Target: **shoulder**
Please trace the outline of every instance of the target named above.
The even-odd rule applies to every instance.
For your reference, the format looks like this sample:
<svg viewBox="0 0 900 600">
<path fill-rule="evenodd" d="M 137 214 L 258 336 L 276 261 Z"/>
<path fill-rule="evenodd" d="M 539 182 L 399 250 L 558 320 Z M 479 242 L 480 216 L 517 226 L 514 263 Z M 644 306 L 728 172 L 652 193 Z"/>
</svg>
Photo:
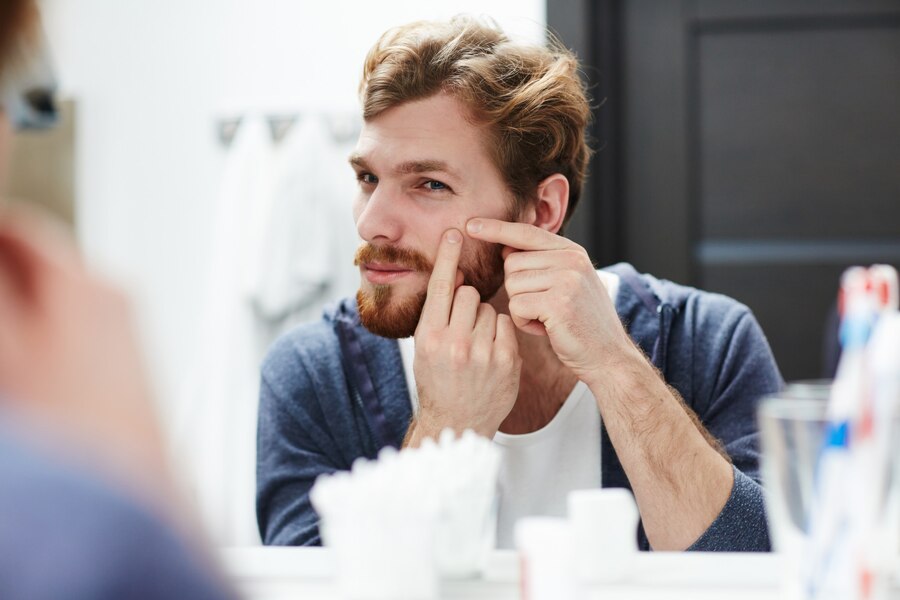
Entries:
<svg viewBox="0 0 900 600">
<path fill-rule="evenodd" d="M 768 341 L 754 314 L 748 306 L 726 295 L 680 286 L 684 299 L 678 318 L 673 324 L 669 354 L 671 364 L 675 379 L 682 380 L 690 376 L 691 406 L 702 415 L 712 410 L 721 410 L 727 403 L 731 415 L 736 418 L 739 411 L 735 406 L 740 404 L 747 413 L 742 416 L 751 423 L 754 419 L 752 410 L 757 400 L 764 395 L 776 392 L 782 387 L 782 378 Z M 682 385 L 687 389 L 686 380 Z"/>
<path fill-rule="evenodd" d="M 682 310 L 686 318 L 691 320 L 694 325 L 696 333 L 702 333 L 711 329 L 717 330 L 734 327 L 743 320 L 755 320 L 751 309 L 739 301 L 723 294 L 705 291 L 693 288 L 684 288 L 686 295 Z"/>
<path fill-rule="evenodd" d="M 0 526 L 0 597 L 57 598 L 125 598 L 139 589 L 143 598 L 191 597 L 196 598 L 229 598 L 198 556 L 161 520 L 129 498 L 87 472 L 58 462 L 15 440 L 3 439 L 4 431 L 0 430 L 0 502 L 0 513 L 6 516 Z"/>
<path fill-rule="evenodd" d="M 664 280 L 656 280 L 655 284 L 674 307 L 676 316 L 672 324 L 671 343 L 677 354 L 694 357 L 694 367 L 702 369 L 730 360 L 740 359 L 749 353 L 760 352 L 769 357 L 771 353 L 767 341 L 751 309 L 743 303 L 726 295 L 677 284 Z M 682 352 L 677 347 L 682 345 Z M 686 351 L 689 344 L 690 352 Z"/>
<path fill-rule="evenodd" d="M 300 389 L 314 385 L 319 378 L 342 373 L 340 342 L 335 327 L 335 320 L 339 315 L 337 307 L 328 307 L 322 317 L 317 321 L 300 324 L 280 336 L 269 349 L 261 365 L 262 384 L 274 394 L 283 397 L 293 397 Z"/>
<path fill-rule="evenodd" d="M 686 398 L 709 396 L 709 388 L 726 385 L 733 377 L 740 375 L 750 377 L 765 391 L 777 390 L 781 380 L 767 340 L 749 307 L 730 297 L 638 273 L 631 265 L 619 264 L 608 269 L 620 275 L 621 285 L 617 305 L 621 317 L 630 324 L 629 331 L 649 356 L 664 340 L 662 353 L 657 364 L 667 378 Z"/>
<path fill-rule="evenodd" d="M 766 354 L 770 353 L 768 343 L 752 311 L 749 307 L 735 299 L 722 294 L 688 288 L 688 292 L 681 310 L 685 333 L 690 339 L 696 354 L 711 361 L 724 360 L 734 353 L 743 354 L 764 350 Z"/>
<path fill-rule="evenodd" d="M 630 265 L 622 263 L 608 268 L 607 271 L 620 275 L 620 286 L 626 286 L 625 296 L 631 295 L 635 298 L 620 303 L 654 316 L 664 305 L 671 308 L 679 321 L 691 324 L 691 333 L 702 335 L 711 330 L 720 331 L 724 328 L 733 327 L 744 318 L 754 320 L 752 312 L 745 304 L 723 294 L 708 291 L 658 278 L 646 273 L 639 273 Z"/>
<path fill-rule="evenodd" d="M 627 263 L 619 263 L 603 270 L 618 276 L 619 281 L 615 304 L 617 312 L 634 340 L 649 356 L 654 354 L 660 338 L 664 338 L 667 347 L 693 344 L 695 339 L 710 338 L 719 340 L 741 320 L 753 316 L 748 307 L 729 297 L 661 279 L 645 273 L 640 273 Z"/>
</svg>

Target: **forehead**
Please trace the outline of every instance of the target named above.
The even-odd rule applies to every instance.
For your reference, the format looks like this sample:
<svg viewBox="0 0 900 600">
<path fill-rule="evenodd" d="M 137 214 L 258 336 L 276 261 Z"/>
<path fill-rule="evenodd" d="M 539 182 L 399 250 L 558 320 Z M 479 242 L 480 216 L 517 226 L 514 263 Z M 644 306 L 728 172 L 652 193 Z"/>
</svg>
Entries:
<svg viewBox="0 0 900 600">
<path fill-rule="evenodd" d="M 468 121 L 464 106 L 451 96 L 442 93 L 425 99 L 405 103 L 387 110 L 365 122 L 360 134 L 355 153 L 370 163 L 379 162 L 386 166 L 408 161 L 432 160 L 445 162 L 455 170 L 462 173 L 471 172 L 475 169 L 491 169 L 491 163 L 484 147 L 484 129 Z"/>
</svg>

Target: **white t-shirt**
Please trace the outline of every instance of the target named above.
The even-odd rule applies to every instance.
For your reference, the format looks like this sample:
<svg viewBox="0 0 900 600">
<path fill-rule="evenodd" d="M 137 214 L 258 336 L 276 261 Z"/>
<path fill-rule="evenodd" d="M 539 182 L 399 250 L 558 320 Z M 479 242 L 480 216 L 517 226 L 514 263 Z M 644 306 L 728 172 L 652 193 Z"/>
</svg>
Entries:
<svg viewBox="0 0 900 600">
<path fill-rule="evenodd" d="M 499 498 L 497 532 L 497 548 L 510 548 L 514 547 L 513 532 L 516 521 L 524 516 L 565 516 L 567 512 L 566 499 L 571 490 L 598 488 L 601 484 L 600 443 L 600 415 L 595 398 L 585 383 L 579 381 L 551 421 L 541 429 L 527 434 L 514 435 L 498 432 L 492 440 L 503 453 L 499 476 Z M 417 390 L 413 372 L 414 338 L 399 339 L 400 350 L 414 414 L 418 408 Z M 603 279 L 611 298 L 616 299 L 619 283 L 617 276 L 605 272 L 597 273 Z"/>
<path fill-rule="evenodd" d="M 567 512 L 567 495 L 571 490 L 599 488 L 601 484 L 600 435 L 600 414 L 594 397 L 587 385 L 579 381 L 553 419 L 541 429 L 527 434 L 513 435 L 497 432 L 493 438 L 494 444 L 500 448 L 503 456 L 498 479 L 499 495 L 497 530 L 497 548 L 514 548 L 514 524 L 522 517 L 539 515 L 550 516 L 565 516 Z"/>
</svg>

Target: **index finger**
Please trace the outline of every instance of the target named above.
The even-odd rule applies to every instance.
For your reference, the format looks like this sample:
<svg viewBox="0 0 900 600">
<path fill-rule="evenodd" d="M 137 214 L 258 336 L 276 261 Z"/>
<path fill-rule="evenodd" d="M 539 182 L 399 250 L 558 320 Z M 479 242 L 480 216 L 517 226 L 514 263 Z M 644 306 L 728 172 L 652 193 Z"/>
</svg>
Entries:
<svg viewBox="0 0 900 600">
<path fill-rule="evenodd" d="M 456 285 L 458 263 L 461 254 L 462 240 L 462 233 L 456 229 L 449 229 L 442 235 L 434 265 L 428 284 L 426 299 L 420 320 L 420 324 L 437 327 L 444 327 L 448 324 Z"/>
<path fill-rule="evenodd" d="M 467 222 L 467 232 L 472 237 L 484 241 L 502 244 L 516 249 L 528 251 L 543 250 L 555 250 L 569 247 L 569 240 L 551 232 L 527 223 L 508 222 L 495 219 L 478 217 Z"/>
</svg>

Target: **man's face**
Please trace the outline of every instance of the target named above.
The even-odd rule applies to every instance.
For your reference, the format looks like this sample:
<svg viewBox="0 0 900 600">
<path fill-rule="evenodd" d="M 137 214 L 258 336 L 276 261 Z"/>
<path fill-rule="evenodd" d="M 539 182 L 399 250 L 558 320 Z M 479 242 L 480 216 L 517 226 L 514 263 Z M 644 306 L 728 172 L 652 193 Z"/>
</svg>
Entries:
<svg viewBox="0 0 900 600">
<path fill-rule="evenodd" d="M 450 227 L 460 230 L 465 238 L 459 266 L 466 284 L 476 286 L 484 301 L 493 296 L 504 281 L 501 247 L 477 242 L 465 236 L 465 222 L 475 216 L 513 220 L 512 197 L 484 148 L 483 131 L 467 121 L 462 105 L 448 95 L 439 94 L 427 99 L 407 103 L 388 110 L 365 123 L 351 162 L 359 180 L 359 192 L 354 203 L 354 218 L 363 243 L 355 256 L 361 272 L 361 285 L 357 296 L 361 321 L 370 331 L 386 337 L 409 337 L 414 333 L 424 304 L 427 285 L 441 235 Z"/>
</svg>

